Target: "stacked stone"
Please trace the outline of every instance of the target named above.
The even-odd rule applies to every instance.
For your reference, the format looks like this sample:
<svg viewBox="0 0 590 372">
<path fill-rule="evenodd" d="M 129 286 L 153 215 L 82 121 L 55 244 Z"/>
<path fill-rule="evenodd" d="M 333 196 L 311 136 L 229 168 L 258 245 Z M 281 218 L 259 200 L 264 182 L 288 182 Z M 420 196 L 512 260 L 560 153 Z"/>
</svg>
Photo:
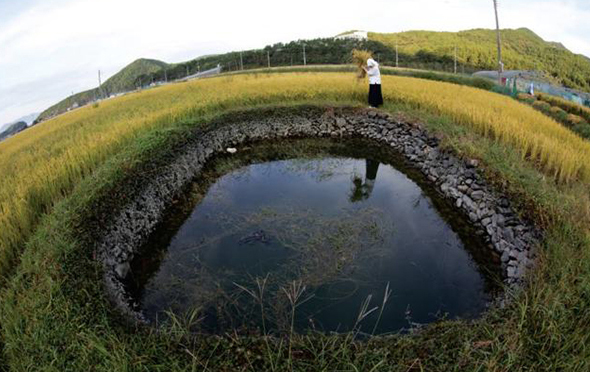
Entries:
<svg viewBox="0 0 590 372">
<path fill-rule="evenodd" d="M 478 229 L 478 233 L 485 235 L 486 240 L 501 257 L 502 265 L 505 275 L 505 282 L 510 285 L 517 285 L 524 276 L 526 269 L 533 266 L 539 237 L 538 231 L 531 225 L 522 220 L 512 209 L 508 199 L 496 194 L 477 171 L 478 161 L 474 160 L 463 161 L 449 153 L 440 151 L 438 139 L 428 135 L 419 125 L 411 125 L 399 122 L 394 123 L 388 115 L 375 112 L 368 114 L 377 120 L 377 124 L 363 122 L 358 132 L 370 138 L 385 142 L 404 155 L 412 166 L 419 168 L 426 177 L 437 186 L 438 190 L 446 197 L 452 199 L 457 207 L 463 210 Z"/>
<path fill-rule="evenodd" d="M 451 199 L 456 207 L 464 211 L 478 231 L 501 257 L 506 285 L 518 286 L 527 269 L 533 265 L 539 234 L 531 225 L 526 223 L 515 214 L 506 198 L 495 194 L 477 170 L 478 162 L 474 160 L 461 160 L 449 153 L 440 150 L 438 139 L 428 135 L 421 126 L 398 121 L 389 115 L 375 110 L 353 109 L 324 110 L 316 108 L 284 115 L 280 111 L 274 115 L 231 123 L 202 133 L 193 141 L 180 150 L 174 160 L 158 174 L 146 180 L 146 184 L 138 183 L 142 189 L 129 190 L 138 196 L 105 226 L 101 234 L 102 238 L 98 245 L 98 251 L 105 268 L 104 278 L 108 293 L 115 305 L 127 315 L 138 321 L 143 321 L 141 314 L 134 311 L 125 292 L 122 281 L 128 274 L 133 256 L 144 243 L 161 219 L 167 206 L 199 173 L 207 161 L 228 147 L 236 147 L 249 142 L 287 138 L 324 137 L 361 137 L 378 141 L 395 149 L 407 159 L 409 165 L 422 171 L 444 196 Z"/>
</svg>

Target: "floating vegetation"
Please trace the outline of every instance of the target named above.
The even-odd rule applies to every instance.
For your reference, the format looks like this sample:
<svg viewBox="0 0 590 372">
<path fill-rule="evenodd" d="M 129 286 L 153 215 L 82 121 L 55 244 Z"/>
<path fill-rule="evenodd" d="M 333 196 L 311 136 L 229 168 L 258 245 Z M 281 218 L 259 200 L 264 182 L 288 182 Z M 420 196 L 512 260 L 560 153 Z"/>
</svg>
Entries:
<svg viewBox="0 0 590 372">
<path fill-rule="evenodd" d="M 372 208 L 348 209 L 335 216 L 321 216 L 311 210 L 261 208 L 257 213 L 229 215 L 221 214 L 215 216 L 219 224 L 221 233 L 205 237 L 195 244 L 184 245 L 179 248 L 182 252 L 175 266 L 175 275 L 169 277 L 166 283 L 161 283 L 176 301 L 169 304 L 171 308 L 184 308 L 190 298 L 191 306 L 215 312 L 216 322 L 229 323 L 239 313 L 257 311 L 260 306 L 268 321 L 274 325 L 284 324 L 282 317 L 284 288 L 295 280 L 310 289 L 339 281 L 350 281 L 349 275 L 368 259 L 377 259 L 386 254 L 382 243 L 393 233 L 393 222 L 381 211 Z M 285 259 L 278 262 L 276 268 L 264 276 L 254 276 L 250 271 L 256 272 L 257 267 L 242 270 L 213 268 L 208 266 L 203 256 L 209 253 L 208 248 L 214 247 L 227 238 L 234 238 L 237 245 L 244 248 L 260 245 L 278 247 L 287 251 Z M 240 232 L 250 232 L 242 236 Z"/>
<path fill-rule="evenodd" d="M 471 317 L 484 310 L 487 297 L 483 280 L 457 236 L 444 222 L 420 188 L 401 173 L 373 158 L 356 160 L 341 155 L 369 149 L 364 142 L 348 141 L 300 140 L 286 143 L 267 143 L 240 149 L 238 155 L 224 155 L 209 164 L 197 184 L 188 191 L 188 204 L 181 203 L 169 217 L 180 222 L 163 234 L 156 232 L 154 237 L 170 236 L 154 243 L 156 264 L 146 271 L 141 256 L 134 265 L 138 289 L 136 297 L 146 315 L 159 323 L 168 321 L 171 315 L 199 320 L 192 323 L 193 332 L 218 333 L 227 332 L 289 334 L 296 331 L 347 332 L 368 335 L 395 331 L 436 320 L 445 315 Z M 379 150 L 371 149 L 370 153 L 382 160 Z M 415 309 L 410 323 L 407 314 L 409 308 Z"/>
</svg>

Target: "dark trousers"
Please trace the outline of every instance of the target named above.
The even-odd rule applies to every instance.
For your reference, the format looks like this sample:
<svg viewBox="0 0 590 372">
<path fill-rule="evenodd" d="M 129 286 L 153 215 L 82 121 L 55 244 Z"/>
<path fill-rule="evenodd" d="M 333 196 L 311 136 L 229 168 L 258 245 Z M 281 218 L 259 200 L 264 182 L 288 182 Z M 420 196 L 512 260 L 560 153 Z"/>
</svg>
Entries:
<svg viewBox="0 0 590 372">
<path fill-rule="evenodd" d="M 370 84 L 369 86 L 369 90 L 368 101 L 370 106 L 374 107 L 378 107 L 382 105 L 383 103 L 383 98 L 381 88 L 381 84 Z"/>
</svg>

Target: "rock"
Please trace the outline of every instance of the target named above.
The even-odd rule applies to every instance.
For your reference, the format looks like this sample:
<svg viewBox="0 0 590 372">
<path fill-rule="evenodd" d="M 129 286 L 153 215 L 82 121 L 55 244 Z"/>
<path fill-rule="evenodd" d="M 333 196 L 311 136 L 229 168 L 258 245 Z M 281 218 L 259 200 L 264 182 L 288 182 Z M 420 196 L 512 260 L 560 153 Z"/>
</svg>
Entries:
<svg viewBox="0 0 590 372">
<path fill-rule="evenodd" d="M 508 227 L 503 229 L 504 238 L 509 241 L 514 241 L 514 233 L 512 229 Z"/>
<path fill-rule="evenodd" d="M 465 195 L 463 195 L 462 200 L 463 198 L 463 203 L 467 209 L 468 208 L 470 211 L 474 211 L 476 208 L 476 207 L 473 201 L 469 196 Z"/>
<path fill-rule="evenodd" d="M 493 236 L 495 235 L 495 231 L 492 225 L 490 224 L 486 226 L 486 230 L 489 236 Z"/>
<path fill-rule="evenodd" d="M 492 223 L 492 219 L 488 217 L 489 218 L 485 218 L 481 221 L 482 223 L 482 225 L 486 226 L 486 227 Z"/>
<path fill-rule="evenodd" d="M 516 268 L 512 266 L 509 266 L 507 269 L 507 276 L 510 280 L 511 279 L 515 278 L 516 270 Z"/>
<path fill-rule="evenodd" d="M 471 197 L 474 201 L 478 201 L 482 199 L 484 196 L 484 192 L 480 190 L 476 191 L 474 191 L 471 193 Z M 473 185 L 475 185 L 474 183 Z"/>
<path fill-rule="evenodd" d="M 115 268 L 115 272 L 120 279 L 122 279 L 126 278 L 130 270 L 130 266 L 129 262 L 125 262 L 123 263 L 119 263 Z"/>
<path fill-rule="evenodd" d="M 337 117 L 335 121 L 335 124 L 336 126 L 341 128 L 347 125 L 347 123 L 345 119 L 340 117 Z"/>
<path fill-rule="evenodd" d="M 502 263 L 507 263 L 509 260 L 509 253 L 507 251 L 503 251 L 501 258 Z"/>
<path fill-rule="evenodd" d="M 469 187 L 465 185 L 461 185 L 457 187 L 458 190 L 463 193 L 467 193 L 469 189 Z"/>
</svg>

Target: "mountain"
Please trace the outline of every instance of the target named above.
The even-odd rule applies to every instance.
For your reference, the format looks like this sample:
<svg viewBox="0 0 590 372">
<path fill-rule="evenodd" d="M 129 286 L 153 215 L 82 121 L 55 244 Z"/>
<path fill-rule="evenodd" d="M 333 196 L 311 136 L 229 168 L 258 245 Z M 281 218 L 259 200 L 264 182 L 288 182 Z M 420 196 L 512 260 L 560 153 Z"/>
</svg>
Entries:
<svg viewBox="0 0 590 372">
<path fill-rule="evenodd" d="M 487 28 L 456 32 L 411 31 L 399 33 L 368 33 L 369 40 L 337 39 L 332 38 L 295 41 L 270 45 L 260 49 L 199 57 L 185 62 L 171 64 L 151 59 L 138 59 L 107 80 L 102 86 L 102 92 L 97 88 L 76 94 L 65 99 L 41 113 L 37 121 L 41 121 L 76 107 L 84 105 L 98 98 L 127 91 L 156 82 L 177 79 L 221 65 L 224 71 L 255 68 L 286 66 L 302 64 L 302 50 L 305 45 L 307 64 L 338 64 L 351 63 L 351 49 L 369 49 L 383 65 L 396 65 L 396 45 L 398 45 L 400 66 L 434 70 L 453 71 L 455 46 L 460 71 L 473 72 L 480 70 L 495 70 L 497 66 L 496 32 Z M 503 61 L 507 70 L 535 70 L 544 72 L 546 80 L 551 83 L 590 92 L 590 58 L 570 52 L 565 46 L 557 42 L 547 42 L 527 28 L 501 30 L 503 43 Z"/>
<path fill-rule="evenodd" d="M 139 76 L 160 71 L 166 69 L 169 65 L 166 63 L 161 61 L 150 59 L 138 59 L 125 67 L 120 71 L 104 82 L 102 89 L 108 92 L 120 92 L 129 91 L 138 87 L 135 84 L 135 79 Z"/>
<path fill-rule="evenodd" d="M 110 95 L 133 90 L 137 88 L 136 80 L 139 76 L 143 76 L 164 70 L 169 66 L 167 63 L 157 60 L 141 58 L 133 62 L 105 81 L 102 85 L 101 89 L 96 88 L 78 93 L 71 96 L 48 108 L 39 115 L 36 122 L 42 121 L 76 107 L 84 105 L 101 97 L 105 97 Z"/>
<path fill-rule="evenodd" d="M 14 123 L 9 126 L 4 131 L 0 132 L 0 141 L 1 141 L 18 133 L 24 130 L 28 127 L 26 122 L 22 121 L 21 121 Z"/>
<path fill-rule="evenodd" d="M 4 124 L 0 126 L 0 132 L 2 132 L 7 128 L 17 122 L 24 122 L 28 125 L 30 126 L 35 120 L 39 115 L 39 113 L 34 113 L 27 115 L 20 118 L 9 123 Z"/>
<path fill-rule="evenodd" d="M 380 42 L 394 49 L 397 43 L 400 54 L 426 61 L 435 61 L 445 64 L 452 63 L 454 58 L 454 50 L 457 46 L 457 55 L 459 64 L 482 70 L 497 70 L 497 57 L 496 34 L 495 30 L 483 29 L 475 29 L 465 31 L 453 32 L 412 31 L 397 33 L 369 33 L 369 39 Z M 513 70 L 539 70 L 544 72 L 558 83 L 568 87 L 586 91 L 590 91 L 590 62 L 587 57 L 573 53 L 560 43 L 545 41 L 532 31 L 526 28 L 501 30 L 503 53 L 503 61 L 506 69 Z"/>
</svg>

